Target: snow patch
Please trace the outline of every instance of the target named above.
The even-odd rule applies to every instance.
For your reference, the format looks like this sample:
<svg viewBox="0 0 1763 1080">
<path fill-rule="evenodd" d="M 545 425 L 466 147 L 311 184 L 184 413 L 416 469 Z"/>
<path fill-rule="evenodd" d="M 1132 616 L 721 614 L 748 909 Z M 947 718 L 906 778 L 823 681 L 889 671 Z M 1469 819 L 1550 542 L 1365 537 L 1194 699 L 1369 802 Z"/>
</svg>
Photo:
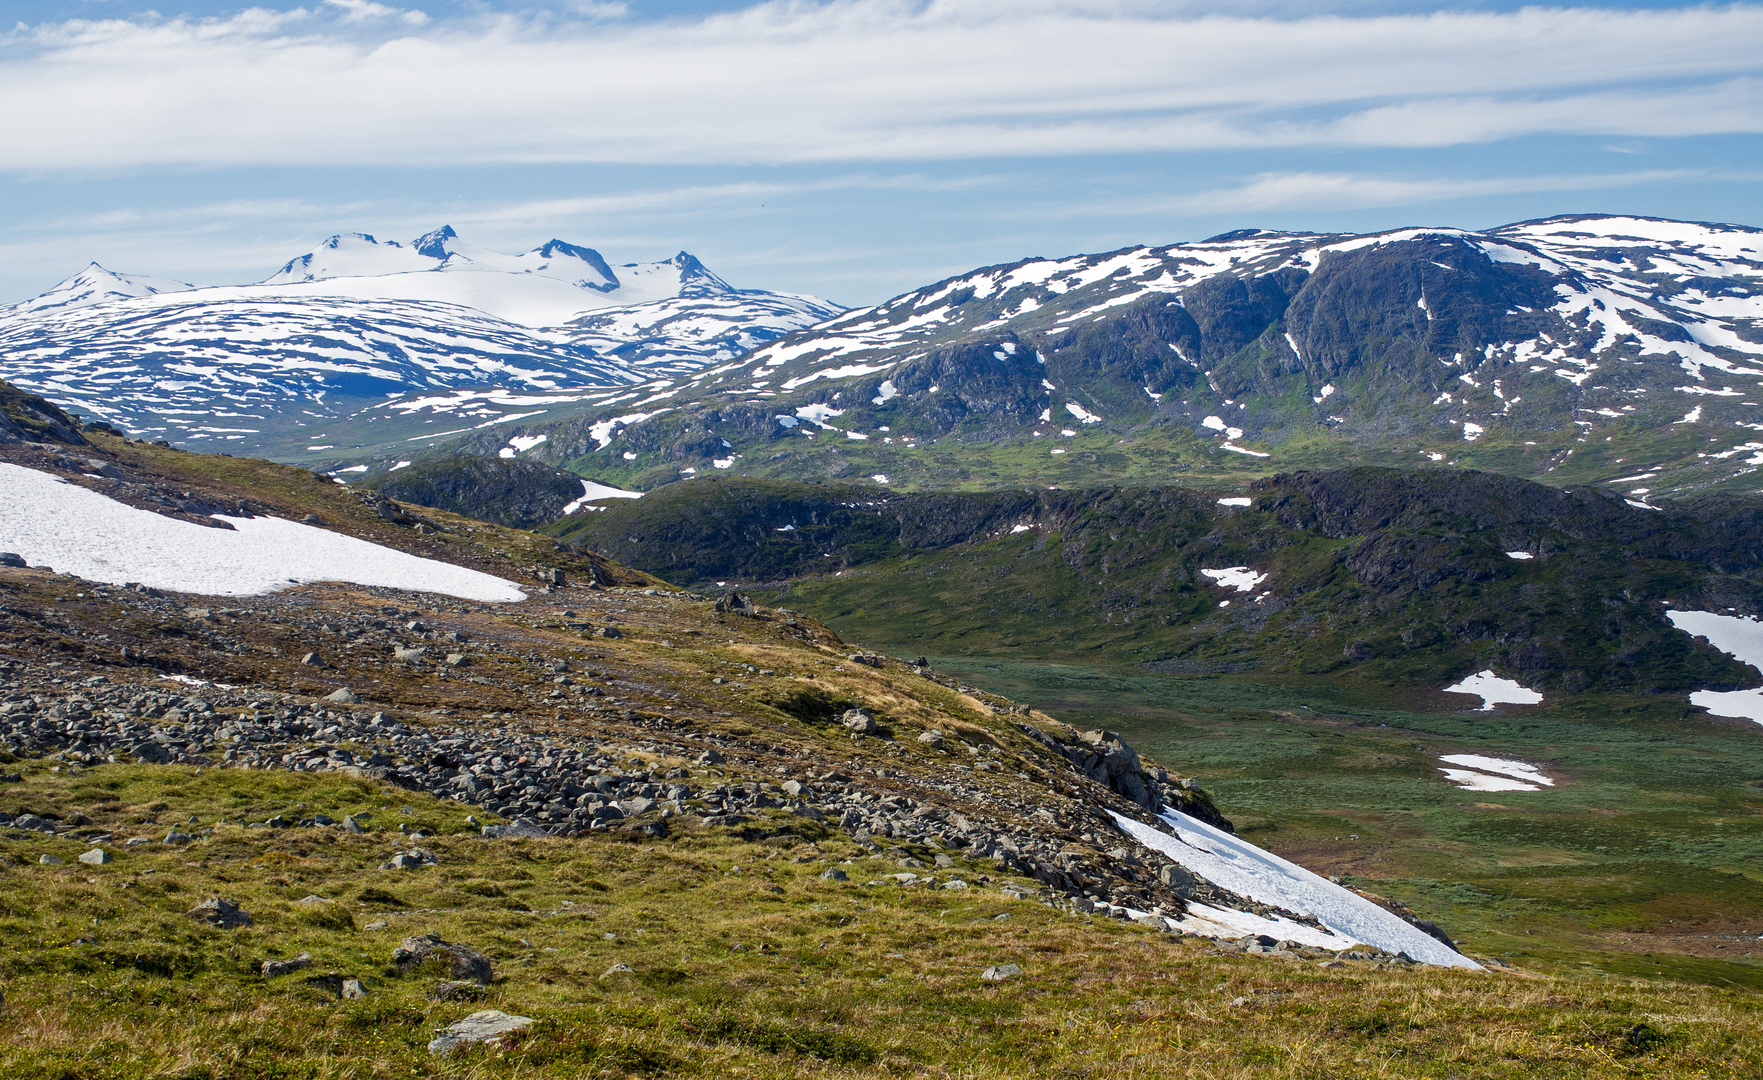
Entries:
<svg viewBox="0 0 1763 1080">
<path fill-rule="evenodd" d="M 1445 688 L 1443 692 L 1472 694 L 1481 697 L 1483 704 L 1478 711 L 1493 711 L 1498 704 L 1540 704 L 1544 696 L 1535 691 L 1523 687 L 1517 682 L 1497 676 L 1492 670 L 1484 670 Z"/>
<path fill-rule="evenodd" d="M 1541 789 L 1535 785 L 1507 777 L 1490 775 L 1469 770 L 1444 768 L 1439 769 L 1448 780 L 1460 787 L 1468 790 L 1493 792 L 1504 791 L 1536 791 Z"/>
<path fill-rule="evenodd" d="M 216 515 L 233 529 L 211 528 L 138 509 L 38 471 L 0 462 L 0 495 L 9 509 L 0 519 L 0 549 L 16 552 L 32 564 L 109 585 L 135 582 L 170 591 L 211 595 L 260 595 L 307 583 L 330 581 L 450 595 L 481 602 L 515 602 L 527 598 L 513 583 L 477 571 L 412 555 L 321 528 L 272 517 L 240 518 Z"/>
<path fill-rule="evenodd" d="M 1229 497 L 1217 499 L 1217 504 L 1221 506 L 1234 507 L 1247 507 L 1252 505 L 1252 499 L 1248 497 Z"/>
<path fill-rule="evenodd" d="M 1117 826 L 1144 846 L 1162 854 L 1202 878 L 1250 900 L 1315 917 L 1340 944 L 1326 946 L 1341 949 L 1360 942 L 1391 952 L 1403 952 L 1418 962 L 1440 966 L 1479 968 L 1475 963 L 1386 910 L 1304 868 L 1223 831 L 1173 810 L 1159 816 L 1171 833 L 1111 812 Z M 1244 914 L 1201 905 L 1200 918 L 1239 921 Z"/>
<path fill-rule="evenodd" d="M 1101 417 L 1087 410 L 1076 402 L 1066 402 L 1065 407 L 1066 411 L 1085 425 L 1103 422 Z"/>
<path fill-rule="evenodd" d="M 622 498 L 634 499 L 643 497 L 644 493 L 619 489 L 590 480 L 582 480 L 583 495 L 563 508 L 563 516 L 569 516 L 583 508 L 586 503 L 605 499 Z"/>
<path fill-rule="evenodd" d="M 1705 638 L 1712 646 L 1757 669 L 1763 670 L 1763 624 L 1750 619 L 1699 611 L 1667 611 L 1667 619 L 1678 629 L 1697 637 Z M 1749 719 L 1763 724 L 1763 688 L 1722 692 L 1702 690 L 1690 694 L 1690 703 L 1705 708 L 1711 715 Z"/>
<path fill-rule="evenodd" d="M 1519 561 L 1527 561 L 1531 560 L 1535 557 L 1531 552 L 1525 551 L 1510 551 L 1505 553 L 1509 558 Z"/>
<path fill-rule="evenodd" d="M 1250 593 L 1268 577 L 1268 573 L 1256 573 L 1246 566 L 1238 566 L 1220 569 L 1201 569 L 1201 574 L 1214 580 L 1219 586 L 1234 589 L 1240 593 Z"/>
<path fill-rule="evenodd" d="M 1514 778 L 1529 783 L 1544 786 L 1554 786 L 1554 781 L 1545 775 L 1538 766 L 1511 759 L 1495 758 L 1471 754 L 1441 755 L 1440 760 L 1447 763 Z"/>
</svg>

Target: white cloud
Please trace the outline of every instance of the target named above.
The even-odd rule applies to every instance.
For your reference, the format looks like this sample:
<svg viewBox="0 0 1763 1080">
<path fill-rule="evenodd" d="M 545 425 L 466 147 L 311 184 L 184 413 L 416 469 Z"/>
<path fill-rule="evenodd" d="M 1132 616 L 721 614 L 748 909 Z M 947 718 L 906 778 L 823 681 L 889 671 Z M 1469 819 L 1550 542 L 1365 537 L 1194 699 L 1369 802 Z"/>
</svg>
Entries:
<svg viewBox="0 0 1763 1080">
<path fill-rule="evenodd" d="M 1120 209 L 1138 213 L 1155 210 L 1197 214 L 1297 209 L 1322 210 L 1404 206 L 1469 197 L 1530 193 L 1602 190 L 1691 179 L 1757 179 L 1703 170 L 1653 170 L 1610 174 L 1519 176 L 1476 178 L 1405 178 L 1336 173 L 1299 172 L 1262 174 L 1238 186 L 1216 189 L 1148 204 L 1142 203 Z"/>
<path fill-rule="evenodd" d="M 421 26 L 430 21 L 427 14 L 419 10 L 405 10 L 393 8 L 370 0 L 323 0 L 324 5 L 341 9 L 344 13 L 340 20 L 346 24 L 354 24 L 393 19 L 410 26 Z"/>
<path fill-rule="evenodd" d="M 225 19 L 80 20 L 15 30 L 0 38 L 0 114 L 9 117 L 0 168 L 28 170 L 187 165 L 417 165 L 538 162 L 757 163 L 923 159 L 1275 146 L 1442 146 L 1544 133 L 1662 136 L 1763 131 L 1763 7 L 1752 5 L 1645 11 L 1566 9 L 1261 19 L 1206 15 L 1151 0 L 850 0 L 821 4 L 784 1 L 692 20 L 605 22 L 623 13 L 616 4 L 576 4 L 577 23 L 499 15 L 429 23 L 425 14 L 362 0 L 325 0 L 318 12 L 250 10 Z"/>
</svg>

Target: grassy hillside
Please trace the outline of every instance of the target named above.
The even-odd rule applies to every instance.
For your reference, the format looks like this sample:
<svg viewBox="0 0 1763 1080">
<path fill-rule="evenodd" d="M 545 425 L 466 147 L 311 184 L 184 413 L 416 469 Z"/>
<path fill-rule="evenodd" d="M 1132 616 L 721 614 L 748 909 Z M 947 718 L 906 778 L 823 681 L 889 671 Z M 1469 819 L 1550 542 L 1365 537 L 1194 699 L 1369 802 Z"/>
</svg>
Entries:
<svg viewBox="0 0 1763 1080">
<path fill-rule="evenodd" d="M 1483 1077 L 1738 1076 L 1763 1067 L 1758 997 L 1749 991 L 1604 979 L 1534 980 L 1485 973 L 1392 971 L 1359 962 L 1258 961 L 1107 920 L 1078 919 L 989 890 L 955 894 L 819 880 L 833 866 L 859 882 L 897 869 L 842 838 L 746 842 L 725 833 L 691 834 L 661 845 L 626 841 L 484 840 L 466 834 L 460 807 L 353 781 L 108 765 L 74 778 L 36 767 L 7 797 L 48 809 L 95 808 L 94 823 L 119 833 L 154 831 L 147 821 L 235 822 L 278 812 L 372 812 L 369 834 L 311 836 L 221 825 L 196 847 L 132 849 L 107 867 L 81 867 L 76 842 L 7 843 L 3 908 L 5 1012 L 0 1067 L 10 1077 L 148 1078 L 571 1077 L 853 1077 L 901 1075 L 1232 1076 L 1439 1076 L 1442 1070 Z M 490 956 L 496 977 L 470 1001 L 432 1001 L 440 971 L 399 972 L 388 961 L 402 937 L 432 931 Z M 438 1028 L 485 1007 L 534 1018 L 537 1024 L 499 1049 L 480 1047 L 433 1059 L 424 1048 Z M 421 826 L 440 864 L 421 872 L 374 869 L 400 840 L 395 825 Z M 213 930 L 182 917 L 199 898 L 233 897 L 254 919 L 247 929 Z M 369 996 L 349 1001 L 311 980 L 337 974 L 363 979 Z M 312 968 L 266 979 L 261 963 L 306 952 Z M 1011 962 L 1024 970 L 1005 982 L 983 982 L 980 971 Z M 33 865 L 55 852 L 68 866 Z"/>
<path fill-rule="evenodd" d="M 1249 506 L 1223 506 L 1215 494 L 1169 489 L 1104 489 L 878 496 L 858 489 L 730 480 L 680 485 L 561 523 L 552 530 L 652 572 L 695 584 L 771 584 L 782 601 L 913 653 L 995 655 L 1154 664 L 1190 672 L 1255 670 L 1272 677 L 1330 676 L 1381 686 L 1449 680 L 1490 665 L 1542 687 L 1653 692 L 1743 686 L 1756 675 L 1668 626 L 1661 614 L 1668 605 L 1763 613 L 1763 582 L 1757 563 L 1760 518 L 1752 504 L 1711 499 L 1671 512 L 1640 510 L 1588 489 L 1565 491 L 1497 476 L 1365 469 L 1278 477 L 1246 489 Z M 1247 593 L 1224 587 L 1202 571 L 1242 566 L 1267 577 Z"/>
</svg>

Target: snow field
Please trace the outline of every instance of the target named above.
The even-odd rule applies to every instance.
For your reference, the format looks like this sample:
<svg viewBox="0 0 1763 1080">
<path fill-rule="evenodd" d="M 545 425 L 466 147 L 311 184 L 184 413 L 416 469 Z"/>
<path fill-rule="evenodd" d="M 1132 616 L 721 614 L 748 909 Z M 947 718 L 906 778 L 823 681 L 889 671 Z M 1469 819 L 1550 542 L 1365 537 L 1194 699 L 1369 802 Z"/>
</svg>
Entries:
<svg viewBox="0 0 1763 1080">
<path fill-rule="evenodd" d="M 1170 833 L 1115 813 L 1111 815 L 1122 830 L 1144 846 L 1167 857 L 1202 878 L 1248 899 L 1316 918 L 1333 936 L 1305 942 L 1339 950 L 1362 942 L 1431 965 L 1470 968 L 1480 966 L 1386 910 L 1300 866 L 1201 821 L 1170 810 L 1160 816 Z M 1193 914 L 1234 931 L 1251 915 L 1196 905 Z M 1304 941 L 1294 933 L 1298 925 L 1283 922 L 1274 930 L 1246 930 L 1214 936 L 1238 936 L 1257 931 Z"/>
<path fill-rule="evenodd" d="M 261 595 L 303 584 L 327 581 L 437 593 L 483 602 L 516 602 L 527 598 L 513 583 L 477 571 L 408 554 L 331 531 L 273 517 L 237 518 L 215 515 L 232 529 L 206 527 L 129 506 L 36 470 L 0 462 L 0 549 L 20 554 L 31 564 L 108 585 L 134 582 L 169 591 L 210 595 Z"/>
</svg>

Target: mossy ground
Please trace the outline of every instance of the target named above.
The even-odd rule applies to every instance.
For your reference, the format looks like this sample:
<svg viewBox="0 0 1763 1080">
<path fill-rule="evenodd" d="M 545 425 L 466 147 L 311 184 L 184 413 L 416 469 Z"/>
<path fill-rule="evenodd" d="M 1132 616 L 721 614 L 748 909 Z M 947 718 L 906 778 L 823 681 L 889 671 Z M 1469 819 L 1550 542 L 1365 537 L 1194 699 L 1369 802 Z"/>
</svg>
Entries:
<svg viewBox="0 0 1763 1080">
<path fill-rule="evenodd" d="M 193 817 L 216 833 L 187 847 L 140 846 L 96 868 L 72 861 L 84 846 L 70 839 L 5 840 L 0 883 L 0 971 L 5 977 L 0 1074 L 22 1078 L 201 1078 L 719 1076 L 1499 1077 L 1740 1076 L 1763 1070 L 1762 999 L 1747 991 L 1612 978 L 1562 980 L 1437 970 L 1400 971 L 1221 955 L 1205 943 L 1011 900 L 980 883 L 990 864 L 960 867 L 975 889 L 931 892 L 859 884 L 896 868 L 840 837 L 747 841 L 727 830 L 681 833 L 663 842 L 610 839 L 487 841 L 466 832 L 463 807 L 347 778 L 114 764 L 75 776 L 32 764 L 4 802 L 61 812 L 84 806 L 95 826 L 144 836 Z M 480 1002 L 430 1002 L 436 972 L 394 973 L 387 959 L 402 936 L 432 930 L 491 955 L 500 974 Z M 424 1048 L 436 1029 L 482 1007 L 535 1017 L 539 1024 L 507 1045 L 432 1058 Z M 323 810 L 372 812 L 373 832 L 247 829 L 219 822 Z M 403 839 L 396 825 L 421 826 L 441 864 L 419 872 L 374 869 Z M 256 923 L 225 932 L 190 923 L 181 913 L 212 894 L 239 900 Z M 303 980 L 332 971 L 365 978 L 369 996 L 346 1001 Z M 313 969 L 269 981 L 257 973 L 262 960 L 311 952 Z M 1017 962 L 1024 974 L 1001 984 L 980 981 L 981 969 Z M 828 866 L 844 865 L 852 884 L 819 881 Z M 68 865 L 38 865 L 51 852 Z"/>
</svg>

